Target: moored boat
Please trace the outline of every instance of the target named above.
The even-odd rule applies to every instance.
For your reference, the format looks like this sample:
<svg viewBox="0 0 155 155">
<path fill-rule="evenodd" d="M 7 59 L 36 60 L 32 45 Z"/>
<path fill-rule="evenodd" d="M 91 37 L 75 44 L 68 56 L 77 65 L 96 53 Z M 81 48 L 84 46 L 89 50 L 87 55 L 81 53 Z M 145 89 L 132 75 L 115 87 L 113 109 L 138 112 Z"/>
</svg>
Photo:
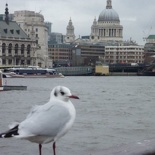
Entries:
<svg viewBox="0 0 155 155">
<path fill-rule="evenodd" d="M 27 78 L 50 78 L 65 77 L 60 73 L 59 73 L 54 69 L 45 68 L 41 68 L 37 66 L 31 66 L 27 67 L 21 68 L 17 67 L 19 68 L 13 68 L 5 69 L 3 73 L 4 77 L 9 78 L 9 77 L 12 78 L 24 78 L 22 77 Z"/>
<path fill-rule="evenodd" d="M 22 75 L 19 75 L 13 72 L 9 72 L 5 73 L 3 71 L 2 76 L 3 74 L 3 78 L 24 78 L 26 76 Z"/>
</svg>

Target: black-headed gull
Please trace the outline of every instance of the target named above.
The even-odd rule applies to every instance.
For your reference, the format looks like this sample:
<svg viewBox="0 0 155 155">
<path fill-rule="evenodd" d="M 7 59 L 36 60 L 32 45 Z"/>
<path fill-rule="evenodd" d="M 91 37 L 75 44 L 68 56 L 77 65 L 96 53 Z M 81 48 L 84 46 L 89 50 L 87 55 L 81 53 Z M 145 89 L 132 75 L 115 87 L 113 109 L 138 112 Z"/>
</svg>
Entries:
<svg viewBox="0 0 155 155">
<path fill-rule="evenodd" d="M 55 152 L 56 145 L 56 141 L 61 137 L 66 134 L 73 124 L 76 114 L 75 108 L 69 98 L 80 99 L 76 96 L 71 94 L 70 90 L 67 88 L 63 86 L 58 86 L 53 89 L 51 93 L 49 102 L 43 105 L 35 106 L 30 112 L 25 120 L 20 123 L 16 123 L 7 131 L 0 134 L 1 139 L 2 138 L 8 138 L 12 137 L 29 140 L 29 141 L 34 142 L 39 144 L 39 155 L 41 155 L 42 151 L 41 153 L 42 144 L 53 142 L 53 151 L 54 155 L 56 155 L 56 150 Z"/>
</svg>

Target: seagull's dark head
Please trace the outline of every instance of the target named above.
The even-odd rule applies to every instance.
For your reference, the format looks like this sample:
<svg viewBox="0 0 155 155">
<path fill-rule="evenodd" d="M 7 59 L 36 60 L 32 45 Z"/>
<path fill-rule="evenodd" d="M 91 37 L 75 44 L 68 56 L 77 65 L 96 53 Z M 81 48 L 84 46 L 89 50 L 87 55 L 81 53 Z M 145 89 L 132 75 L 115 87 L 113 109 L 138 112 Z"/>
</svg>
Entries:
<svg viewBox="0 0 155 155">
<path fill-rule="evenodd" d="M 61 86 L 57 86 L 52 90 L 51 94 L 51 98 L 54 98 L 52 97 L 59 99 L 63 101 L 67 101 L 71 98 L 76 99 L 80 99 L 76 96 L 71 94 L 71 92 L 67 87 Z"/>
</svg>

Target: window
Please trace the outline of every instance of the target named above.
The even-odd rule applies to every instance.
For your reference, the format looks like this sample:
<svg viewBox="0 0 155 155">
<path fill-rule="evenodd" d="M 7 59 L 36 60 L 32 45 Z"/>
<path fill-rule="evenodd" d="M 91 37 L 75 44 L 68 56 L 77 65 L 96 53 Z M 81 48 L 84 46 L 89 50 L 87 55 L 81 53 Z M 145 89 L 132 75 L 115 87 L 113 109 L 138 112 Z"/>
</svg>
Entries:
<svg viewBox="0 0 155 155">
<path fill-rule="evenodd" d="M 4 42 L 2 45 L 2 53 L 5 53 L 6 49 L 6 44 Z"/>
<path fill-rule="evenodd" d="M 8 62 L 9 65 L 13 64 L 12 63 L 12 59 L 9 59 Z"/>
<path fill-rule="evenodd" d="M 6 60 L 4 59 L 2 59 L 2 65 L 5 65 L 6 64 Z"/>
<path fill-rule="evenodd" d="M 21 60 L 21 65 L 24 65 L 25 64 L 24 60 Z"/>
<path fill-rule="evenodd" d="M 18 54 L 18 44 L 16 44 L 15 47 L 15 54 Z"/>
<path fill-rule="evenodd" d="M 27 60 L 27 65 L 30 65 L 30 60 Z"/>
<path fill-rule="evenodd" d="M 36 28 L 36 32 L 38 32 L 38 28 Z"/>
<path fill-rule="evenodd" d="M 10 43 L 8 47 L 8 53 L 11 54 L 12 50 L 12 44 Z"/>
<path fill-rule="evenodd" d="M 21 54 L 24 54 L 24 50 L 25 46 L 23 43 L 21 46 Z"/>
<path fill-rule="evenodd" d="M 27 54 L 30 54 L 31 46 L 29 44 L 27 47 Z"/>
</svg>

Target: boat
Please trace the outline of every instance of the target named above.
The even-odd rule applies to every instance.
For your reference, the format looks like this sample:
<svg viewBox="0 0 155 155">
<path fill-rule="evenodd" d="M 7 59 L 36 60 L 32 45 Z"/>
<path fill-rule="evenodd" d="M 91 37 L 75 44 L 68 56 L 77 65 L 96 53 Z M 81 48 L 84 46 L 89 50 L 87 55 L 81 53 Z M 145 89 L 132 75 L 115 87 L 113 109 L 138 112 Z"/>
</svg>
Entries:
<svg viewBox="0 0 155 155">
<path fill-rule="evenodd" d="M 24 78 L 26 76 L 22 75 L 19 75 L 14 72 L 8 72 L 4 73 L 3 71 L 2 76 L 3 74 L 3 78 Z"/>
<path fill-rule="evenodd" d="M 152 63 L 152 64 L 145 66 L 143 70 L 139 72 L 138 71 L 138 75 L 143 76 L 155 76 L 155 63 Z"/>
<path fill-rule="evenodd" d="M 63 73 L 59 73 L 54 69 L 45 68 L 41 68 L 38 66 L 29 66 L 27 67 L 19 67 L 4 69 L 3 73 L 3 77 L 8 78 L 54 78 L 61 77 L 61 78 L 65 76 L 61 74 Z"/>
</svg>

